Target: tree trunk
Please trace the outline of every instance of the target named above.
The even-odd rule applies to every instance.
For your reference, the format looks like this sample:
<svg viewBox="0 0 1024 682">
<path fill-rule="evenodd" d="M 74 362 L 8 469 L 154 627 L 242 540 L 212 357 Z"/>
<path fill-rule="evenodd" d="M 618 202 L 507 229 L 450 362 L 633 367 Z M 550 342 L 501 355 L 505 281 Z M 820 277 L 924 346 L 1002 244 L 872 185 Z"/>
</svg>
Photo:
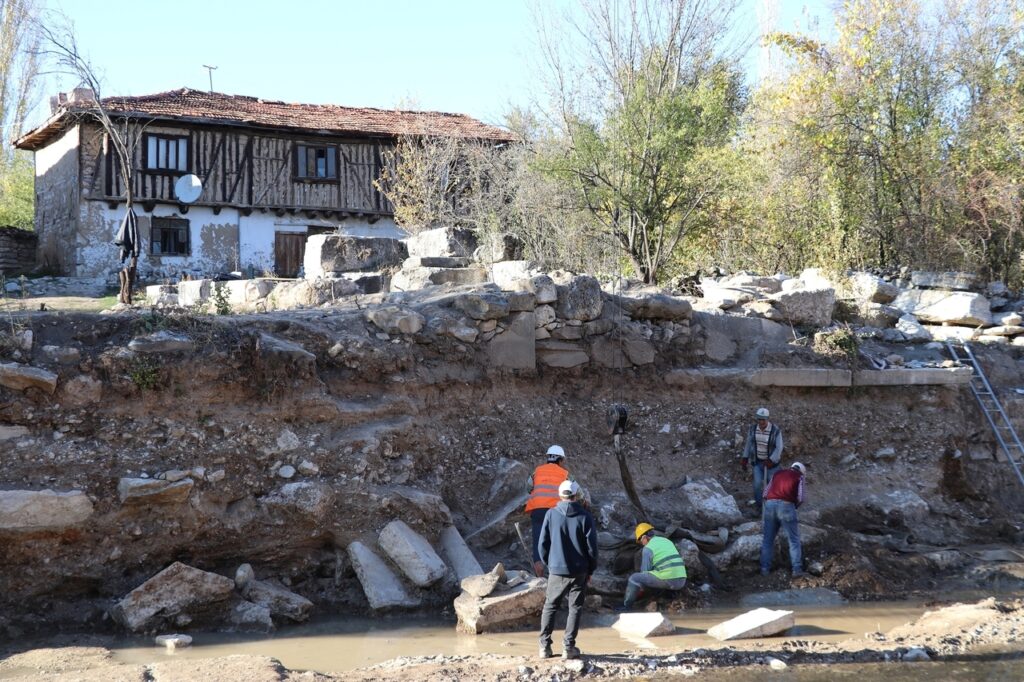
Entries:
<svg viewBox="0 0 1024 682">
<path fill-rule="evenodd" d="M 132 256 L 128 266 L 123 269 L 119 274 L 120 291 L 119 292 L 119 302 L 129 305 L 131 304 L 137 269 L 137 256 Z"/>
</svg>

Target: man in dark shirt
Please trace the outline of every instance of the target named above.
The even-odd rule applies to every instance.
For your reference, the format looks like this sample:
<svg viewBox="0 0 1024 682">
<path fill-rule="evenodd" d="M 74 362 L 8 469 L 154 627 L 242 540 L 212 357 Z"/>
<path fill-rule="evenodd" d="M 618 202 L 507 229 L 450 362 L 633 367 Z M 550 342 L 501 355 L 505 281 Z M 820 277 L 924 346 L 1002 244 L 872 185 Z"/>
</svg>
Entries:
<svg viewBox="0 0 1024 682">
<path fill-rule="evenodd" d="M 541 559 L 548 571 L 546 597 L 542 614 L 540 640 L 540 658 L 552 657 L 552 636 L 555 616 L 564 599 L 568 596 L 568 616 L 564 637 L 563 659 L 578 659 L 581 654 L 576 644 L 586 587 L 597 566 L 597 533 L 594 519 L 578 500 L 581 488 L 574 481 L 566 480 L 558 486 L 560 502 L 546 513 L 540 533 L 539 550 Z"/>
<path fill-rule="evenodd" d="M 771 570 L 775 539 L 781 526 L 787 534 L 792 574 L 794 578 L 803 575 L 802 560 L 802 551 L 796 510 L 804 502 L 804 477 L 806 470 L 805 466 L 799 462 L 795 462 L 790 468 L 777 472 L 771 479 L 764 491 L 763 524 L 763 538 L 760 559 L 760 570 L 762 575 L 768 575 Z"/>
</svg>

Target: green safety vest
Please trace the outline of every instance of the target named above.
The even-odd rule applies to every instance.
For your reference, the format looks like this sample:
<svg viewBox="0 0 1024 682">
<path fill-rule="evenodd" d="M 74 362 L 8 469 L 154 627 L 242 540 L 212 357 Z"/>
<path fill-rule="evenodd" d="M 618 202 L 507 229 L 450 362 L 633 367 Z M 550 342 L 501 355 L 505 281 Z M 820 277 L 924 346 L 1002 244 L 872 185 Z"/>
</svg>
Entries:
<svg viewBox="0 0 1024 682">
<path fill-rule="evenodd" d="M 653 556 L 651 568 L 649 572 L 659 579 L 668 580 L 688 577 L 683 560 L 674 544 L 667 538 L 655 536 L 648 541 L 646 548 L 651 550 Z"/>
</svg>

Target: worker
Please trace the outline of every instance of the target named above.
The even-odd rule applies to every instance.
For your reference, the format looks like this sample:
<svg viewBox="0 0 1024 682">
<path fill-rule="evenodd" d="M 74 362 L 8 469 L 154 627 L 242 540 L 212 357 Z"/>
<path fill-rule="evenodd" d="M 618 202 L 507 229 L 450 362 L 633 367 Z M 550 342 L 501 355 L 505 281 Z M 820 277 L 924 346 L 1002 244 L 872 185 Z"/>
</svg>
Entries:
<svg viewBox="0 0 1024 682">
<path fill-rule="evenodd" d="M 763 535 L 760 559 L 760 575 L 768 575 L 771 569 L 774 550 L 774 542 L 780 526 L 785 530 L 788 540 L 792 577 L 803 576 L 802 552 L 797 515 L 797 510 L 804 500 L 804 477 L 807 469 L 801 462 L 794 462 L 791 467 L 776 473 L 764 492 Z"/>
<path fill-rule="evenodd" d="M 655 534 L 655 528 L 648 523 L 640 523 L 635 530 L 636 541 L 643 546 L 640 572 L 631 574 L 629 578 L 622 610 L 629 610 L 638 600 L 647 596 L 653 596 L 660 592 L 681 590 L 685 586 L 687 574 L 683 559 L 673 542 L 667 538 Z"/>
<path fill-rule="evenodd" d="M 555 507 L 546 511 L 540 534 L 539 549 L 542 560 L 548 571 L 545 601 L 542 613 L 540 639 L 540 658 L 550 658 L 553 654 L 551 648 L 555 617 L 564 599 L 568 599 L 568 614 L 563 640 L 563 659 L 577 659 L 581 654 L 576 644 L 586 589 L 597 566 L 598 547 L 596 525 L 592 516 L 580 502 L 580 487 L 575 481 L 565 480 L 557 488 L 559 501 Z"/>
<path fill-rule="evenodd" d="M 748 502 L 749 505 L 756 505 L 757 513 L 761 513 L 763 491 L 779 468 L 783 447 L 783 439 L 781 429 L 775 424 L 769 421 L 769 409 L 762 407 L 756 411 L 756 422 L 750 426 L 740 461 L 743 468 L 750 464 L 753 471 L 753 499 Z"/>
<path fill-rule="evenodd" d="M 564 467 L 565 453 L 560 445 L 553 445 L 548 448 L 546 455 L 546 463 L 538 466 L 528 480 L 527 488 L 529 495 L 524 511 L 530 516 L 532 535 L 532 556 L 534 571 L 538 577 L 543 576 L 544 569 L 539 550 L 539 534 L 547 511 L 559 503 L 558 488 L 561 483 L 569 479 L 569 471 Z"/>
</svg>

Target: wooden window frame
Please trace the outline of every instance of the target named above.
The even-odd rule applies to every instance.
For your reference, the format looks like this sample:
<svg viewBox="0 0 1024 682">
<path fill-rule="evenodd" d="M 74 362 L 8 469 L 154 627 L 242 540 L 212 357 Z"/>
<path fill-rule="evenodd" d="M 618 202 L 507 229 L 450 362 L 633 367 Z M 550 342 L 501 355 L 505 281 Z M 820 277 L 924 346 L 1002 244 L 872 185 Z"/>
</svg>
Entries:
<svg viewBox="0 0 1024 682">
<path fill-rule="evenodd" d="M 292 180 L 296 182 L 326 184 L 340 184 L 340 150 L 338 145 L 332 144 L 313 144 L 301 142 L 303 143 L 295 143 L 293 149 Z M 333 169 L 333 175 L 323 176 L 312 176 L 306 175 L 300 165 L 300 148 L 306 156 L 310 150 L 325 150 L 326 159 L 330 160 L 330 152 L 333 152 L 334 168 L 326 168 L 329 172 Z"/>
<path fill-rule="evenodd" d="M 191 240 L 190 229 L 191 227 L 189 219 L 173 216 L 154 216 L 151 218 L 150 241 L 150 245 L 149 252 L 151 256 L 162 257 L 191 257 Z M 158 242 L 156 235 L 157 230 L 166 230 L 182 229 L 184 226 L 185 236 L 185 253 L 169 253 L 155 250 L 155 246 Z M 157 225 L 157 221 L 165 221 L 168 223 L 177 223 L 177 225 L 167 224 Z"/>
<path fill-rule="evenodd" d="M 190 136 L 159 133 L 144 133 L 142 141 L 142 172 L 153 175 L 181 176 L 190 172 L 193 153 Z M 152 167 L 149 166 L 149 148 L 151 139 L 162 140 L 169 143 L 174 142 L 176 150 L 180 148 L 179 143 L 184 140 L 186 157 L 184 169 Z"/>
</svg>

